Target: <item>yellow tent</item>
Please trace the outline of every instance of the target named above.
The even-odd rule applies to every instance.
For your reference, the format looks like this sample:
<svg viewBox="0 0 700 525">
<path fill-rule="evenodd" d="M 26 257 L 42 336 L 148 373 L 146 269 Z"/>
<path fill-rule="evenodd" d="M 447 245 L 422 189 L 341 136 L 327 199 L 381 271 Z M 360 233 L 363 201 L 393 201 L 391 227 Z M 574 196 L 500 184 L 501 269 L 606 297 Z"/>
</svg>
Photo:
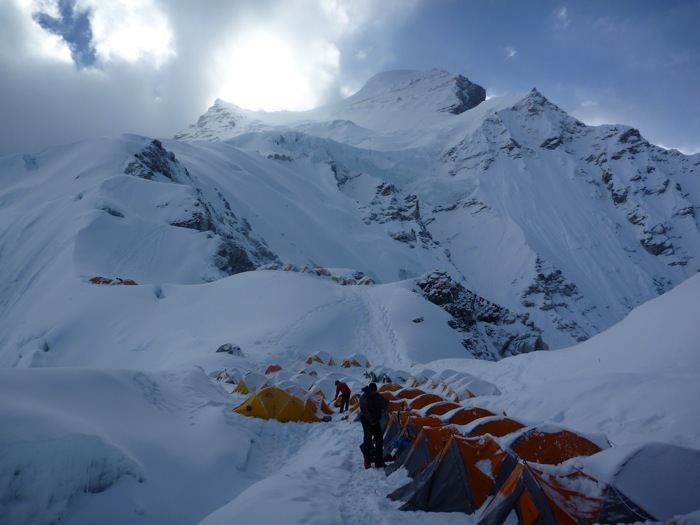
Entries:
<svg viewBox="0 0 700 525">
<path fill-rule="evenodd" d="M 254 372 L 248 372 L 240 381 L 232 393 L 250 394 L 263 388 L 270 385 L 269 384 L 265 375 Z"/>
<path fill-rule="evenodd" d="M 341 363 L 341 367 L 347 368 L 354 367 L 364 367 L 366 368 L 370 366 L 369 361 L 365 355 L 359 353 L 355 353 L 343 359 Z"/>
<path fill-rule="evenodd" d="M 317 408 L 311 399 L 304 400 L 286 391 L 276 387 L 266 387 L 255 393 L 233 410 L 239 414 L 266 419 L 275 419 L 281 422 L 317 422 L 322 420 L 316 414 Z"/>
<path fill-rule="evenodd" d="M 324 364 L 330 366 L 335 366 L 335 362 L 331 354 L 325 351 L 319 351 L 309 356 L 305 362 L 306 364 L 310 365 L 315 363 Z"/>
</svg>

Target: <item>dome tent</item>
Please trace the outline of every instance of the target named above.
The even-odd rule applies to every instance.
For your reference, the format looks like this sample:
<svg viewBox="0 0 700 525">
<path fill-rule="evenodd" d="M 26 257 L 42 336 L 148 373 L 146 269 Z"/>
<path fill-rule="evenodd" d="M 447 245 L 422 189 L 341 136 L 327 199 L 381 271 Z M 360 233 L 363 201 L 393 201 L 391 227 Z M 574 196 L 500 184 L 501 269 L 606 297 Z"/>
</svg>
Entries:
<svg viewBox="0 0 700 525">
<path fill-rule="evenodd" d="M 255 393 L 232 411 L 242 415 L 267 419 L 273 419 L 283 422 L 318 422 L 323 420 L 317 416 L 317 407 L 311 399 L 303 399 L 277 387 L 266 387 Z"/>
</svg>

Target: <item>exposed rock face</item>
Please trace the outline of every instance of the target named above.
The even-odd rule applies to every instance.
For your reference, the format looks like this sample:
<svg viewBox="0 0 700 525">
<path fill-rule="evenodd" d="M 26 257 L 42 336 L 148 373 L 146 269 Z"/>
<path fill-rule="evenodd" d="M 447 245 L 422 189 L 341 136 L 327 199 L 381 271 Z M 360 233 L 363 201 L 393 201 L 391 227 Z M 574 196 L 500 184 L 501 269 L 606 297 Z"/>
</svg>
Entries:
<svg viewBox="0 0 700 525">
<path fill-rule="evenodd" d="M 191 229 L 211 235 L 216 235 L 219 239 L 219 248 L 213 261 L 214 265 L 226 275 L 231 275 L 245 271 L 251 271 L 262 265 L 278 261 L 276 255 L 271 252 L 263 240 L 255 235 L 245 219 L 239 220 L 233 212 L 230 205 L 221 192 L 207 188 L 194 179 L 173 153 L 166 150 L 160 141 L 154 139 L 148 146 L 134 156 L 136 160 L 129 163 L 125 170 L 126 174 L 153 181 L 168 182 L 189 185 L 196 190 L 196 198 L 192 204 L 180 210 L 180 217 L 169 224 L 173 226 Z"/>
<path fill-rule="evenodd" d="M 417 242 L 426 245 L 431 244 L 432 238 L 421 217 L 419 201 L 417 195 L 410 195 L 404 196 L 400 190 L 394 185 L 389 183 L 383 183 L 377 187 L 375 197 L 365 211 L 365 221 L 368 225 L 372 222 L 390 225 L 389 235 L 395 240 L 408 244 L 414 247 Z"/>
<path fill-rule="evenodd" d="M 435 69 L 428 71 L 391 71 L 378 74 L 370 79 L 362 89 L 347 99 L 348 103 L 352 105 L 361 103 L 366 106 L 370 102 L 375 105 L 382 105 L 388 102 L 407 102 L 414 106 L 414 110 L 426 109 L 439 112 L 444 112 L 457 115 L 475 107 L 485 100 L 486 93 L 483 87 L 472 82 L 462 75 L 457 75 L 444 71 Z"/>
<path fill-rule="evenodd" d="M 535 351 L 549 349 L 541 336 L 541 330 L 528 320 L 527 315 L 517 315 L 502 307 L 489 301 L 466 289 L 459 283 L 450 278 L 445 272 L 435 271 L 418 280 L 416 284 L 426 298 L 452 315 L 449 323 L 452 328 L 464 334 L 463 345 L 472 354 L 479 359 L 497 360 L 508 356 Z"/>
<path fill-rule="evenodd" d="M 538 307 L 541 311 L 550 312 L 555 320 L 557 328 L 561 331 L 570 334 L 572 338 L 580 342 L 588 339 L 590 335 L 569 316 L 561 315 L 565 312 L 571 312 L 572 305 L 578 302 L 584 302 L 575 284 L 567 280 L 559 269 L 545 263 L 539 256 L 536 262 L 536 277 L 522 294 L 523 305 L 527 307 Z"/>
<path fill-rule="evenodd" d="M 125 174 L 139 177 L 147 180 L 158 181 L 168 181 L 178 183 L 191 183 L 192 180 L 186 168 L 180 164 L 173 153 L 167 151 L 159 140 L 154 139 L 149 145 L 140 152 L 134 155 L 135 159 L 126 166 Z"/>
<path fill-rule="evenodd" d="M 455 84 L 457 88 L 455 95 L 460 102 L 442 110 L 447 111 L 453 114 L 457 115 L 475 107 L 479 104 L 484 101 L 486 97 L 486 93 L 483 87 L 473 83 L 462 75 L 458 75 L 455 80 Z"/>
</svg>

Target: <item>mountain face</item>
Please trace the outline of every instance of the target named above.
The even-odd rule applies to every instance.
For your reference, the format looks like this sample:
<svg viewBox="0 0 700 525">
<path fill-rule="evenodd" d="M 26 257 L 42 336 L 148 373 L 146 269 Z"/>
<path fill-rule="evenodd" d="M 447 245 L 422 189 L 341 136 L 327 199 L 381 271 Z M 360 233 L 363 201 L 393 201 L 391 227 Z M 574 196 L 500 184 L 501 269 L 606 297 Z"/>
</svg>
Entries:
<svg viewBox="0 0 700 525">
<path fill-rule="evenodd" d="M 366 276 L 378 284 L 409 280 L 415 293 L 448 312 L 467 352 L 487 360 L 535 350 L 560 348 L 587 339 L 622 319 L 632 308 L 667 291 L 700 270 L 700 228 L 696 211 L 700 203 L 700 155 L 687 156 L 649 144 L 636 129 L 621 125 L 587 126 L 571 117 L 535 90 L 520 96 L 485 98 L 485 90 L 462 76 L 435 70 L 387 72 L 372 79 L 358 93 L 339 103 L 304 112 L 253 113 L 219 100 L 194 124 L 168 141 L 132 136 L 99 139 L 0 160 L 0 234 L 2 347 L 15 354 L 42 335 L 22 332 L 20 315 L 32 301 L 59 300 L 68 285 L 64 267 L 74 267 L 75 279 L 84 283 L 95 277 L 127 279 L 148 285 L 210 283 L 234 274 L 263 267 L 324 269 L 316 276 Z"/>
</svg>

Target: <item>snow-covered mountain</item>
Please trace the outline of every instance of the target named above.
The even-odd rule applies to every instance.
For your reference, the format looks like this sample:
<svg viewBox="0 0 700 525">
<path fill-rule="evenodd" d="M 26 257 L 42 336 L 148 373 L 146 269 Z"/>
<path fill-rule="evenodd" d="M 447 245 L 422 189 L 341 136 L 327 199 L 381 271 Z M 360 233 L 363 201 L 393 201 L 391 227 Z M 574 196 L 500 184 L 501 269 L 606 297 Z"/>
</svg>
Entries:
<svg viewBox="0 0 700 525">
<path fill-rule="evenodd" d="M 366 87 L 342 103 L 303 113 L 250 113 L 220 100 L 194 125 L 176 136 L 182 140 L 222 141 L 292 166 L 331 170 L 339 193 L 353 200 L 365 224 L 383 224 L 388 236 L 413 248 L 387 272 L 373 264 L 360 269 L 385 281 L 417 276 L 436 267 L 484 297 L 515 312 L 527 312 L 533 322 L 544 330 L 544 341 L 553 349 L 583 340 L 620 320 L 631 308 L 666 291 L 700 270 L 700 237 L 696 210 L 700 203 L 699 155 L 690 157 L 649 144 L 637 130 L 622 125 L 589 127 L 566 114 L 535 90 L 521 96 L 485 99 L 485 92 L 463 77 L 441 71 L 413 72 L 397 71 L 376 76 Z"/>
<path fill-rule="evenodd" d="M 620 125 L 589 127 L 567 115 L 535 90 L 518 96 L 486 98 L 484 89 L 461 76 L 435 70 L 385 72 L 343 102 L 304 112 L 253 113 L 219 100 L 196 123 L 170 139 L 126 135 L 101 138 L 0 158 L 0 452 L 0 523 L 203 523 L 313 523 L 426 523 L 424 513 L 403 513 L 384 497 L 406 479 L 363 470 L 358 459 L 359 427 L 336 417 L 330 425 L 285 424 L 240 416 L 230 410 L 245 399 L 214 380 L 222 370 L 262 373 L 272 362 L 298 377 L 309 354 L 326 351 L 337 360 L 360 352 L 376 370 L 404 370 L 414 374 L 470 373 L 495 386 L 500 395 L 484 394 L 462 403 L 518 416 L 529 423 L 552 423 L 586 433 L 602 434 L 623 451 L 654 441 L 700 450 L 697 406 L 699 362 L 697 321 L 700 259 L 700 155 L 688 156 L 651 145 L 634 129 Z M 323 373 L 347 378 L 355 391 L 368 380 L 365 371 L 330 367 Z M 430 523 L 454 523 L 454 514 L 430 514 Z M 216 352 L 225 344 L 239 346 L 241 353 Z M 367 494 L 368 476 L 377 490 Z"/>
<path fill-rule="evenodd" d="M 4 226 L 0 238 L 5 254 L 2 293 L 5 363 L 13 363 L 29 336 L 18 332 L 13 312 L 16 301 L 37 301 L 39 297 L 66 277 L 57 257 L 69 258 L 80 281 L 96 277 L 131 279 L 138 283 L 198 284 L 267 265 L 342 268 L 382 283 L 419 278 L 430 271 L 444 272 L 479 304 L 491 305 L 499 315 L 487 315 L 504 335 L 490 340 L 461 324 L 464 346 L 475 355 L 495 359 L 533 349 L 558 348 L 584 340 L 621 320 L 633 307 L 674 287 L 700 269 L 700 232 L 695 210 L 700 204 L 699 156 L 689 157 L 651 145 L 635 130 L 621 125 L 589 127 L 567 115 L 535 90 L 520 96 L 485 99 L 485 91 L 462 76 L 435 70 L 387 72 L 370 80 L 362 90 L 340 103 L 305 112 L 250 113 L 220 100 L 193 126 L 167 141 L 131 136 L 98 139 L 2 160 Z M 43 242 L 27 244 L 28 237 Z"/>
</svg>

